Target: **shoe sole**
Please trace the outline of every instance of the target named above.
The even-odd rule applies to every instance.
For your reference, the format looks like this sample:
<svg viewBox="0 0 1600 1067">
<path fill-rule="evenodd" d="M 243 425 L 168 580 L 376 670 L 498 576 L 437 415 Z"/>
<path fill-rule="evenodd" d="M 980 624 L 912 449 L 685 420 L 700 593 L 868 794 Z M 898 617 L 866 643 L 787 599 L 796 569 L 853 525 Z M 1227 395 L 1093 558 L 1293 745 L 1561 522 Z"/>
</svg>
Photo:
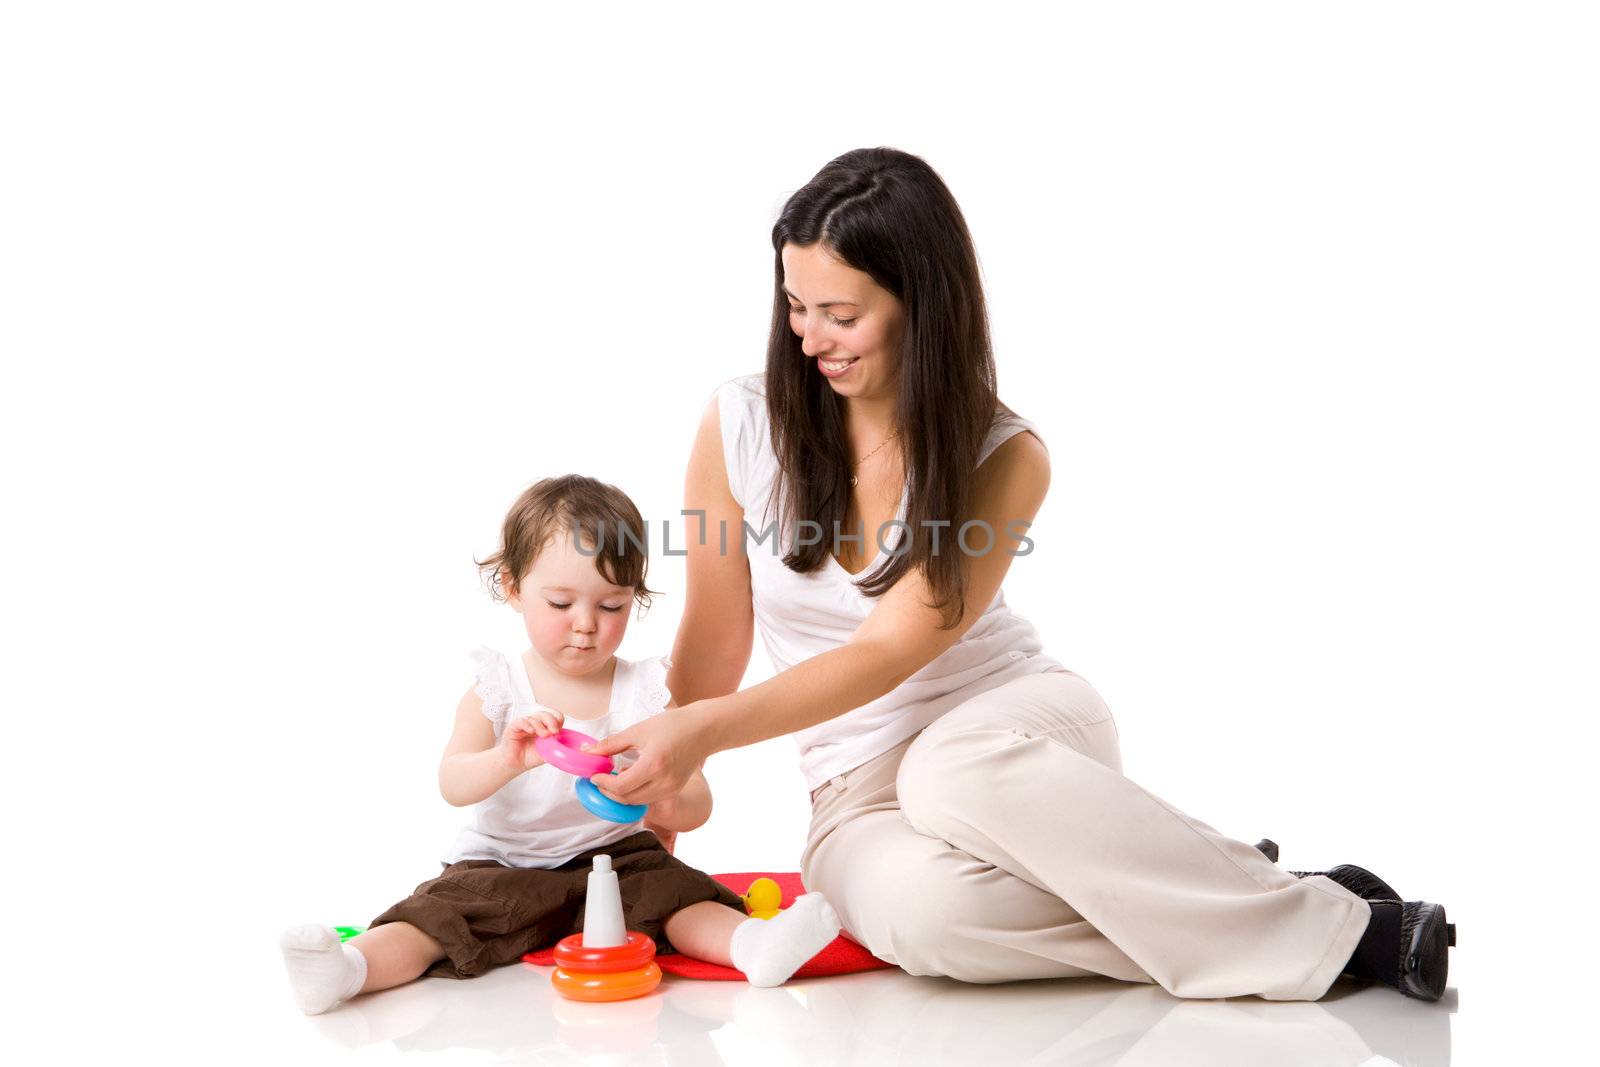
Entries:
<svg viewBox="0 0 1600 1067">
<path fill-rule="evenodd" d="M 1447 985 L 1448 971 L 1448 947 L 1454 943 L 1454 925 L 1448 923 L 1445 908 L 1441 905 L 1422 902 L 1402 923 L 1401 937 L 1402 955 L 1399 975 L 1401 991 L 1407 996 L 1426 1001 L 1437 1001 L 1442 997 Z"/>
</svg>

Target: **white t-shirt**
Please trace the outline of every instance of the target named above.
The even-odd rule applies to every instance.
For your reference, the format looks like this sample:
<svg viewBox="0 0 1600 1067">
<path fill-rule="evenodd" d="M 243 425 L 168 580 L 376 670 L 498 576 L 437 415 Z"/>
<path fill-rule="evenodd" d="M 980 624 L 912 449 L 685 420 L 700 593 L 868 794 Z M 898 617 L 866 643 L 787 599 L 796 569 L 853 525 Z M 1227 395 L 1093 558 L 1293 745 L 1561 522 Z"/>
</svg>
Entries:
<svg viewBox="0 0 1600 1067">
<path fill-rule="evenodd" d="M 781 562 L 795 539 L 793 529 L 755 541 L 775 519 L 778 503 L 773 493 L 779 466 L 771 442 L 763 374 L 753 374 L 727 381 L 716 390 L 730 490 L 755 533 L 747 538 L 754 611 L 772 665 L 777 672 L 846 643 L 878 602 L 853 584 L 891 561 L 890 552 L 876 551 L 875 531 L 865 530 L 868 548 L 877 554 L 868 570 L 853 576 L 829 555 L 820 569 L 802 576 Z M 1021 676 L 1067 668 L 1045 654 L 1034 626 L 1010 610 L 1000 591 L 958 642 L 889 693 L 865 705 L 794 734 L 808 791 L 892 748 L 967 699 Z M 1031 422 L 999 413 L 981 451 L 979 464 L 1017 431 L 1036 431 Z M 883 537 L 890 549 L 898 547 L 906 529 L 892 525 Z M 955 527 L 941 529 L 941 552 L 955 545 Z M 988 540 L 981 530 L 970 533 L 968 543 L 977 549 Z M 741 530 L 727 532 L 728 552 L 736 551 Z M 903 491 L 897 518 L 906 522 L 907 493 Z"/>
<path fill-rule="evenodd" d="M 577 797 L 575 776 L 546 763 L 522 774 L 472 808 L 472 817 L 443 857 L 445 864 L 466 860 L 494 860 L 512 867 L 555 868 L 585 851 L 610 844 L 643 830 L 642 820 L 624 824 L 604 820 L 586 811 Z M 670 660 L 664 657 L 632 662 L 617 656 L 608 711 L 597 719 L 566 719 L 563 726 L 601 739 L 662 711 L 671 698 L 666 682 Z M 483 714 L 492 722 L 497 743 L 506 726 L 538 708 L 520 651 L 501 651 L 485 647 L 472 652 L 476 673 L 476 692 L 483 700 Z M 636 758 L 632 753 L 613 757 L 619 771 Z"/>
</svg>

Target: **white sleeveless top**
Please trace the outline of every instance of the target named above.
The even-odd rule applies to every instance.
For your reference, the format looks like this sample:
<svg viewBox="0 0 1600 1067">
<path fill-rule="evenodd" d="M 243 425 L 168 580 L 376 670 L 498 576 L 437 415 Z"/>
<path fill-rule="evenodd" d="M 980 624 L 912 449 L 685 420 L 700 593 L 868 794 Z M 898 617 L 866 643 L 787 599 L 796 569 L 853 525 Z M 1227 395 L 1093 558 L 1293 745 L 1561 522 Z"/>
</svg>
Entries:
<svg viewBox="0 0 1600 1067">
<path fill-rule="evenodd" d="M 466 860 L 492 860 L 514 867 L 554 869 L 584 851 L 608 845 L 642 830 L 642 820 L 624 824 L 601 819 L 582 807 L 575 790 L 576 776 L 546 764 L 525 772 L 471 808 L 472 817 L 443 857 L 445 864 Z M 563 726 L 601 739 L 662 711 L 671 698 L 666 682 L 670 660 L 664 657 L 632 662 L 616 657 L 609 707 L 605 714 L 595 719 L 566 719 Z M 481 648 L 472 653 L 476 674 L 476 688 L 497 743 L 507 725 L 543 706 L 536 702 L 520 651 Z M 637 757 L 631 754 L 613 757 L 619 771 Z"/>
<path fill-rule="evenodd" d="M 716 391 L 730 492 L 745 511 L 745 520 L 755 532 L 746 541 L 755 616 L 775 671 L 781 672 L 804 660 L 847 643 L 878 602 L 853 584 L 890 562 L 891 554 L 880 550 L 869 569 L 853 576 L 829 555 L 820 569 L 802 576 L 781 562 L 795 537 L 785 530 L 756 544 L 756 539 L 775 519 L 778 503 L 773 494 L 779 465 L 771 444 L 763 374 L 754 374 L 726 381 Z M 801 769 L 808 791 L 898 745 L 965 700 L 1018 677 L 1067 668 L 1045 654 L 1034 626 L 1010 610 L 998 589 L 992 601 L 958 642 L 889 693 L 865 705 L 793 734 L 801 754 Z M 1037 430 L 1025 419 L 998 415 L 983 445 L 979 463 L 1017 432 Z M 884 543 L 895 549 L 907 530 L 892 525 L 884 535 Z M 956 529 L 941 529 L 941 548 L 954 543 Z M 735 551 L 741 531 L 728 531 L 729 551 Z M 903 492 L 897 518 L 906 522 L 907 494 Z M 968 541 L 976 546 L 984 541 L 981 532 Z M 872 546 L 876 533 L 867 530 L 867 545 Z"/>
</svg>

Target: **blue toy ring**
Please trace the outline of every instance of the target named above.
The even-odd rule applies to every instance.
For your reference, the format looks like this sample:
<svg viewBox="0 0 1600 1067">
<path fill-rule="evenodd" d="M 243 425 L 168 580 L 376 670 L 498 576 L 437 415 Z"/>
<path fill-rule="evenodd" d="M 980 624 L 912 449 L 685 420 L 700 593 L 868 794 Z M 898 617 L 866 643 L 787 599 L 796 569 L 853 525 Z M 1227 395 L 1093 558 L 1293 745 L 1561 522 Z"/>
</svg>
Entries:
<svg viewBox="0 0 1600 1067">
<path fill-rule="evenodd" d="M 632 805 L 619 802 L 605 795 L 587 778 L 578 778 L 575 783 L 577 795 L 583 806 L 591 813 L 600 818 L 619 823 L 629 823 L 642 819 L 647 811 L 647 805 Z"/>
</svg>

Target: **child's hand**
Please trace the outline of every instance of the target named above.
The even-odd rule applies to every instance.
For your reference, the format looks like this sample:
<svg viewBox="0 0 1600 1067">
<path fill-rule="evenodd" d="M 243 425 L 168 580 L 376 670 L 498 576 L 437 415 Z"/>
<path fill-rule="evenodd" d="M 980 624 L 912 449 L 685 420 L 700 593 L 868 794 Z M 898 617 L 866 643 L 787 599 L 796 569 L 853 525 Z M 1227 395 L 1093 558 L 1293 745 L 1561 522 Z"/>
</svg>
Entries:
<svg viewBox="0 0 1600 1067">
<path fill-rule="evenodd" d="M 537 767 L 545 762 L 538 753 L 534 743 L 537 738 L 554 735 L 561 730 L 564 719 L 561 713 L 548 709 L 540 708 L 530 715 L 520 718 L 506 727 L 497 746 L 503 765 L 509 770 L 523 771 Z"/>
</svg>

